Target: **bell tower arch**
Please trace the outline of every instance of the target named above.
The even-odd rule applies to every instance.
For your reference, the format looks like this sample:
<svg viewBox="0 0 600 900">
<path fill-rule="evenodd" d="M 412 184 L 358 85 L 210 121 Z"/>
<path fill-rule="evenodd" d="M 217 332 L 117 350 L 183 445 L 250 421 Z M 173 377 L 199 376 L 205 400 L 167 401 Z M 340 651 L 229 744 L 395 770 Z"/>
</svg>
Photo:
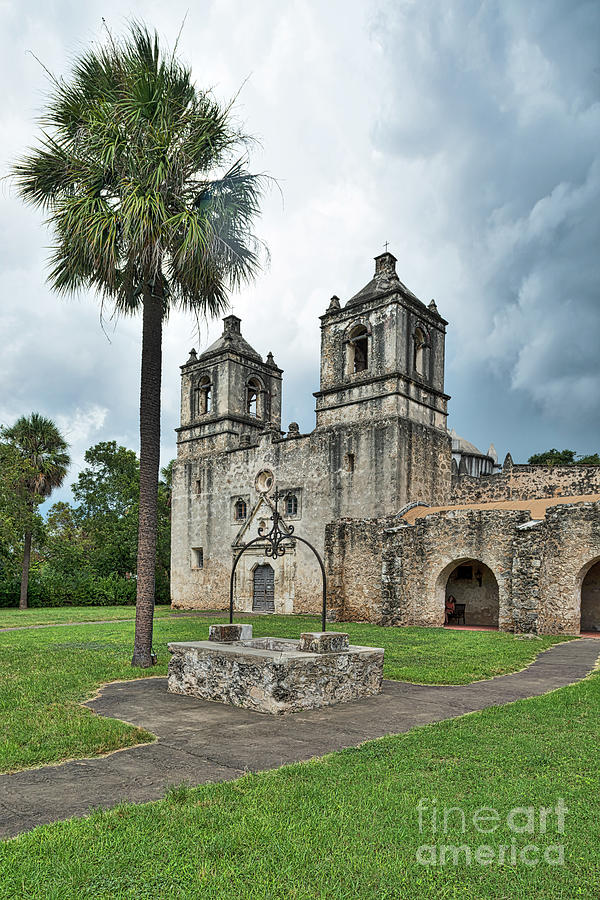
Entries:
<svg viewBox="0 0 600 900">
<path fill-rule="evenodd" d="M 181 422 L 177 432 L 179 445 L 187 445 L 186 454 L 227 449 L 239 446 L 241 437 L 252 443 L 265 428 L 280 432 L 282 371 L 275 363 L 272 354 L 268 354 L 265 362 L 241 335 L 241 320 L 233 314 L 224 318 L 224 329 L 221 337 L 199 356 L 192 349 L 189 359 L 181 368 Z"/>
<path fill-rule="evenodd" d="M 427 307 L 401 282 L 396 272 L 396 258 L 387 250 L 375 258 L 375 272 L 370 282 L 342 307 L 338 297 L 333 297 L 326 312 L 321 318 L 321 370 L 320 389 L 316 394 L 317 427 L 334 425 L 341 421 L 357 421 L 395 414 L 423 425 L 446 431 L 448 395 L 444 394 L 444 365 L 446 322 L 439 313 L 433 300 Z"/>
</svg>

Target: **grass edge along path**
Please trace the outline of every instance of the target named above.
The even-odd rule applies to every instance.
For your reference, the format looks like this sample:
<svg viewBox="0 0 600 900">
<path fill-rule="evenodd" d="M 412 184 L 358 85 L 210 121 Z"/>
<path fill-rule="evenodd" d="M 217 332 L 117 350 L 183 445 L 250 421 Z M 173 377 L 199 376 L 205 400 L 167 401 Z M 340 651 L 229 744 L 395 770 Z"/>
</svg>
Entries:
<svg viewBox="0 0 600 900">
<path fill-rule="evenodd" d="M 67 760 L 98 756 L 152 740 L 153 734 L 118 720 L 100 717 L 81 705 L 108 682 L 166 674 L 169 641 L 206 639 L 210 618 L 161 618 L 155 622 L 155 646 L 159 654 L 159 666 L 143 670 L 129 666 L 133 634 L 133 621 L 90 626 L 86 625 L 0 633 L 0 772 L 5 773 Z M 539 652 L 561 639 L 550 637 L 520 642 L 511 635 L 489 632 L 451 632 L 440 629 L 410 628 L 388 628 L 347 622 L 352 642 L 386 647 L 385 677 L 422 683 L 466 683 L 524 668 Z M 252 619 L 255 635 L 293 635 L 315 628 L 315 617 L 260 616 Z"/>
<path fill-rule="evenodd" d="M 596 849 L 600 841 L 600 822 L 590 798 L 598 789 L 597 752 L 600 715 L 600 675 L 595 674 L 578 683 L 538 697 L 421 727 L 402 735 L 382 738 L 314 760 L 224 783 L 172 789 L 165 800 L 137 806 L 128 804 L 84 818 L 43 826 L 0 845 L 1 897 L 60 898 L 257 898 L 309 900 L 453 898 L 502 900 L 544 898 L 589 898 L 600 893 Z M 540 828 L 540 807 L 555 808 L 561 797 L 567 809 L 564 832 L 555 814 L 547 814 L 545 832 Z M 471 864 L 464 849 L 440 863 L 440 849 L 447 845 L 471 849 Z M 485 834 L 474 825 L 474 814 L 486 806 Z M 489 861 L 478 864 L 475 855 L 479 847 L 492 848 L 482 856 Z M 517 808 L 525 809 L 511 819 L 520 830 L 509 827 L 509 815 Z"/>
<path fill-rule="evenodd" d="M 135 618 L 135 605 L 111 606 L 92 605 L 79 607 L 32 607 L 25 610 L 20 610 L 13 608 L 0 608 L 0 632 L 6 629 L 13 629 L 45 625 L 50 626 L 118 621 L 128 621 Z M 163 605 L 155 606 L 155 618 L 171 614 L 171 606 Z"/>
</svg>

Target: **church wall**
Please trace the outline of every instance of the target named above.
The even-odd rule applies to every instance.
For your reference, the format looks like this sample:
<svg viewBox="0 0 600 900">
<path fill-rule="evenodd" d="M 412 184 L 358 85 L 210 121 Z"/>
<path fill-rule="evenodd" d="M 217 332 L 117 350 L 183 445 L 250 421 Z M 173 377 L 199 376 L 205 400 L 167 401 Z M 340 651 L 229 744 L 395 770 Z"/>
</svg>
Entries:
<svg viewBox="0 0 600 900">
<path fill-rule="evenodd" d="M 383 528 L 380 520 L 353 519 L 340 521 L 327 526 L 325 536 L 325 560 L 328 582 L 328 610 L 330 621 L 369 621 L 378 623 L 382 621 L 385 585 L 382 576 Z"/>
<path fill-rule="evenodd" d="M 327 406 L 321 406 L 318 410 L 318 423 L 320 427 L 330 426 L 349 421 L 358 422 L 380 416 L 401 416 L 417 423 L 443 431 L 446 441 L 446 408 L 444 403 L 426 387 L 401 376 L 388 376 L 374 382 L 372 377 L 361 381 L 356 380 L 350 385 L 341 386 L 338 390 L 331 390 L 326 397 Z"/>
<path fill-rule="evenodd" d="M 447 434 L 395 417 L 318 429 L 302 437 L 279 439 L 277 432 L 265 433 L 250 447 L 192 456 L 193 444 L 185 445 L 175 467 L 172 516 L 172 602 L 177 607 L 223 608 L 226 604 L 234 543 L 243 523 L 233 522 L 231 511 L 233 501 L 238 495 L 247 502 L 249 515 L 259 498 L 254 489 L 254 477 L 263 467 L 272 469 L 280 489 L 301 489 L 301 518 L 292 524 L 323 554 L 325 527 L 332 519 L 357 516 L 384 516 L 393 514 L 410 500 L 430 502 L 447 495 L 450 481 L 450 452 Z M 308 550 L 299 546 L 284 562 L 275 561 L 275 595 L 282 603 L 279 611 L 317 611 L 321 602 L 320 573 Z M 238 591 L 241 608 L 251 608 L 250 573 L 245 558 L 241 564 Z M 193 567 L 193 548 L 202 548 L 203 568 Z"/>
<path fill-rule="evenodd" d="M 442 625 L 444 620 L 444 607 L 448 582 L 457 566 L 463 562 L 481 562 L 491 570 L 498 585 L 498 627 L 510 631 L 514 624 L 512 612 L 512 560 L 516 527 L 530 518 L 527 511 L 503 511 L 497 516 L 496 511 L 460 510 L 443 515 L 427 517 L 418 521 L 410 538 L 400 531 L 395 533 L 388 552 L 395 546 L 405 557 L 405 584 L 402 588 L 409 600 L 413 623 L 423 625 Z M 483 584 L 472 589 L 482 596 L 487 590 L 487 585 Z M 467 603 L 465 617 L 468 624 L 470 608 L 467 596 L 461 600 Z M 480 607 L 484 601 L 478 598 L 475 605 Z"/>
<path fill-rule="evenodd" d="M 357 421 L 377 414 L 379 405 L 385 415 L 400 415 L 429 426 L 446 430 L 447 398 L 443 393 L 445 321 L 416 301 L 417 305 L 388 298 L 331 312 L 322 317 L 321 348 L 321 388 L 317 395 L 317 427 L 334 425 L 342 418 Z M 369 362 L 368 369 L 353 373 L 348 370 L 348 340 L 353 328 L 363 324 L 368 330 Z M 414 332 L 418 325 L 428 334 L 423 373 L 416 372 L 414 362 Z"/>
<path fill-rule="evenodd" d="M 456 504 L 467 503 L 481 503 L 513 499 L 531 499 L 558 496 L 582 496 L 600 492 L 600 466 L 552 466 L 514 465 L 507 470 L 501 473 L 480 477 L 464 475 L 452 476 L 451 502 Z"/>
<path fill-rule="evenodd" d="M 412 303 L 402 299 L 385 298 L 333 311 L 322 317 L 321 358 L 321 390 L 326 390 L 339 384 L 360 380 L 364 373 L 350 374 L 346 368 L 346 354 L 345 345 L 350 331 L 355 325 L 363 324 L 368 328 L 370 337 L 369 346 L 370 355 L 369 374 L 374 377 L 401 371 L 441 393 L 444 388 L 444 351 L 445 331 L 444 320 L 421 305 L 418 301 Z M 417 326 L 421 326 L 430 338 L 425 353 L 425 369 L 421 376 L 414 368 L 413 347 L 413 335 Z"/>
<path fill-rule="evenodd" d="M 273 442 L 270 435 L 265 435 L 253 446 L 214 454 L 178 459 L 175 467 L 172 520 L 172 603 L 178 608 L 224 608 L 229 603 L 229 580 L 234 557 L 233 545 L 245 522 L 234 521 L 233 506 L 237 497 L 244 499 L 250 517 L 259 497 L 254 488 L 254 478 L 261 469 L 269 468 L 277 472 L 278 486 L 285 489 L 302 488 L 302 517 L 293 523 L 301 534 L 309 539 L 317 537 L 310 522 L 319 517 L 318 498 L 307 506 L 305 485 L 299 483 L 299 467 L 289 464 L 289 456 L 303 457 L 302 448 L 308 448 L 308 438 L 298 438 L 281 452 L 282 441 Z M 294 553 L 286 553 L 283 559 L 267 560 L 250 551 L 241 558 L 236 588 L 236 609 L 251 609 L 251 570 L 257 562 L 269 562 L 275 571 L 276 612 L 300 611 L 307 606 L 316 609 L 315 598 L 321 596 L 316 564 L 308 558 L 309 551 L 298 548 Z M 203 547 L 204 564 L 202 570 L 190 567 L 189 547 Z M 260 508 L 257 513 L 252 534 L 244 536 L 244 543 L 256 535 L 256 527 L 262 518 L 270 528 L 270 510 Z M 325 477 L 325 459 L 315 453 L 316 463 L 312 477 L 313 482 Z M 295 567 L 302 571 L 300 591 L 293 576 Z M 200 494 L 195 491 L 196 481 L 200 481 Z"/>
<path fill-rule="evenodd" d="M 347 385 L 355 381 L 361 381 L 366 377 L 376 377 L 395 371 L 404 354 L 402 343 L 403 329 L 398 327 L 402 310 L 398 305 L 379 300 L 369 304 L 346 308 L 322 317 L 321 346 L 321 391 L 343 384 Z M 350 373 L 347 369 L 347 359 L 346 344 L 350 330 L 360 324 L 365 325 L 369 332 L 369 365 L 368 372 Z"/>
<path fill-rule="evenodd" d="M 540 633 L 578 633 L 580 626 L 580 607 L 582 583 L 591 561 L 600 556 L 600 502 L 574 504 L 567 504 L 547 510 L 545 535 L 541 532 L 539 551 L 539 595 L 541 599 L 537 628 Z"/>
<path fill-rule="evenodd" d="M 235 549 L 256 536 L 259 518 L 245 524 L 233 519 L 233 505 L 239 497 L 251 518 L 259 498 L 254 489 L 255 476 L 263 467 L 273 470 L 278 487 L 301 492 L 301 513 L 294 525 L 323 554 L 326 523 L 345 517 L 386 517 L 413 500 L 429 504 L 448 502 L 451 482 L 451 440 L 446 430 L 447 396 L 443 393 L 445 322 L 433 302 L 426 306 L 398 280 L 394 256 L 386 251 L 375 258 L 375 272 L 369 283 L 343 306 L 334 297 L 321 321 L 321 382 L 316 397 L 316 429 L 310 434 L 280 436 L 281 372 L 270 353 L 264 361 L 242 336 L 239 317 L 225 316 L 223 335 L 198 357 L 194 349 L 182 369 L 181 425 L 178 431 L 178 459 L 175 467 L 172 518 L 172 599 L 175 606 L 225 607 L 228 599 L 229 576 Z M 321 602 L 320 572 L 308 550 L 298 541 L 281 559 L 273 561 L 276 611 L 317 611 Z M 242 609 L 251 607 L 254 567 L 268 563 L 255 548 L 241 559 L 236 580 L 236 604 Z M 272 400 L 251 410 L 246 403 L 248 378 L 258 376 Z M 209 411 L 193 399 L 207 375 L 211 379 L 213 404 Z"/>
<path fill-rule="evenodd" d="M 482 580 L 460 586 L 469 607 L 488 620 L 494 619 L 497 587 L 500 629 L 530 632 L 578 632 L 581 585 L 600 553 L 598 502 L 549 508 L 543 522 L 530 522 L 528 510 L 448 510 L 430 514 L 410 525 L 395 517 L 400 508 L 415 501 L 432 506 L 600 494 L 600 466 L 516 466 L 508 455 L 502 473 L 486 476 L 452 475 L 451 437 L 446 430 L 447 396 L 444 392 L 444 345 L 446 324 L 433 301 L 426 307 L 397 279 L 394 256 L 387 252 L 376 257 L 372 280 L 342 307 L 335 296 L 321 319 L 321 383 L 316 396 L 316 429 L 303 436 L 294 427 L 284 439 L 280 429 L 282 374 L 270 352 L 265 361 L 242 337 L 239 317 L 225 316 L 223 335 L 198 357 L 193 349 L 182 369 L 181 414 L 172 501 L 172 603 L 179 608 L 227 608 L 231 567 L 239 549 L 257 536 L 260 522 L 270 529 L 270 512 L 254 489 L 255 476 L 264 467 L 272 470 L 280 490 L 297 492 L 299 507 L 293 523 L 298 535 L 309 540 L 326 559 L 332 617 L 393 625 L 442 625 L 448 578 L 460 562 L 480 561 Z M 321 605 L 321 572 L 310 550 L 292 539 L 284 557 L 271 561 L 257 545 L 241 557 L 235 583 L 236 610 L 251 610 L 255 567 L 272 565 L 276 613 L 318 612 Z M 193 397 L 207 374 L 213 389 L 211 410 Z M 258 377 L 262 386 L 256 408 L 248 404 L 248 379 Z M 595 602 L 599 577 L 594 571 L 586 583 L 587 595 Z M 237 499 L 246 505 L 246 519 L 238 522 L 234 511 Z"/>
<path fill-rule="evenodd" d="M 327 563 L 332 584 L 331 603 L 339 620 L 347 616 L 386 625 L 443 625 L 447 581 L 455 567 L 462 562 L 476 560 L 489 567 L 498 584 L 499 626 L 502 630 L 541 633 L 579 633 L 580 624 L 581 592 L 585 576 L 600 555 L 600 501 L 549 507 L 544 521 L 532 523 L 526 510 L 457 510 L 435 513 L 418 520 L 413 526 L 400 524 L 397 518 L 347 521 L 328 525 L 326 531 Z M 366 600 L 374 582 L 381 583 L 380 602 L 369 604 Z M 482 582 L 481 590 L 489 588 Z"/>
</svg>

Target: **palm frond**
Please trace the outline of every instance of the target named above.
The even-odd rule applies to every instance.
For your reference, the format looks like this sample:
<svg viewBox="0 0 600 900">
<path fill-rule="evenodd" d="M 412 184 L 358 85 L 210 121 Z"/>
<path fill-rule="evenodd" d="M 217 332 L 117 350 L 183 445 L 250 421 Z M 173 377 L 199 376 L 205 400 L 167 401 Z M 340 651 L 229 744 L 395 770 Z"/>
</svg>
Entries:
<svg viewBox="0 0 600 900">
<path fill-rule="evenodd" d="M 68 445 L 56 425 L 52 420 L 34 412 L 28 417 L 23 415 L 12 426 L 2 428 L 1 432 L 2 438 L 14 447 L 22 458 L 28 461 L 29 467 L 23 487 L 31 495 L 48 496 L 54 488 L 62 485 L 71 461 L 67 451 Z"/>
<path fill-rule="evenodd" d="M 49 280 L 59 293 L 92 288 L 122 312 L 131 313 L 139 309 L 146 285 L 160 284 L 166 314 L 171 303 L 209 316 L 223 311 L 229 293 L 257 275 L 266 251 L 253 232 L 266 179 L 248 171 L 242 154 L 247 138 L 233 122 L 231 104 L 222 106 L 209 91 L 197 90 L 188 67 L 162 48 L 158 34 L 135 20 L 126 36 L 89 48 L 76 60 L 69 79 L 55 79 L 42 122 L 44 129 L 40 145 L 21 159 L 12 169 L 18 191 L 25 200 L 48 211 L 48 222 L 54 233 Z"/>
</svg>

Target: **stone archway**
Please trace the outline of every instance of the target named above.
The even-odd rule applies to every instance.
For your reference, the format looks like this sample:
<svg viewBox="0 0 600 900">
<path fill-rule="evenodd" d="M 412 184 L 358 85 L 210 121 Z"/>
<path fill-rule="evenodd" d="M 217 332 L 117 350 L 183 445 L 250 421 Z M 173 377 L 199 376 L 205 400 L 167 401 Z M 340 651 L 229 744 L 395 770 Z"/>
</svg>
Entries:
<svg viewBox="0 0 600 900">
<path fill-rule="evenodd" d="M 587 565 L 582 572 L 581 583 L 581 623 L 580 628 L 581 632 L 600 632 L 600 558 L 598 558 Z"/>
<path fill-rule="evenodd" d="M 465 605 L 465 625 L 499 628 L 499 586 L 493 571 L 484 563 L 474 558 L 457 559 L 446 566 L 438 579 L 438 595 L 441 606 L 450 595 L 454 596 L 456 603 Z"/>
</svg>

